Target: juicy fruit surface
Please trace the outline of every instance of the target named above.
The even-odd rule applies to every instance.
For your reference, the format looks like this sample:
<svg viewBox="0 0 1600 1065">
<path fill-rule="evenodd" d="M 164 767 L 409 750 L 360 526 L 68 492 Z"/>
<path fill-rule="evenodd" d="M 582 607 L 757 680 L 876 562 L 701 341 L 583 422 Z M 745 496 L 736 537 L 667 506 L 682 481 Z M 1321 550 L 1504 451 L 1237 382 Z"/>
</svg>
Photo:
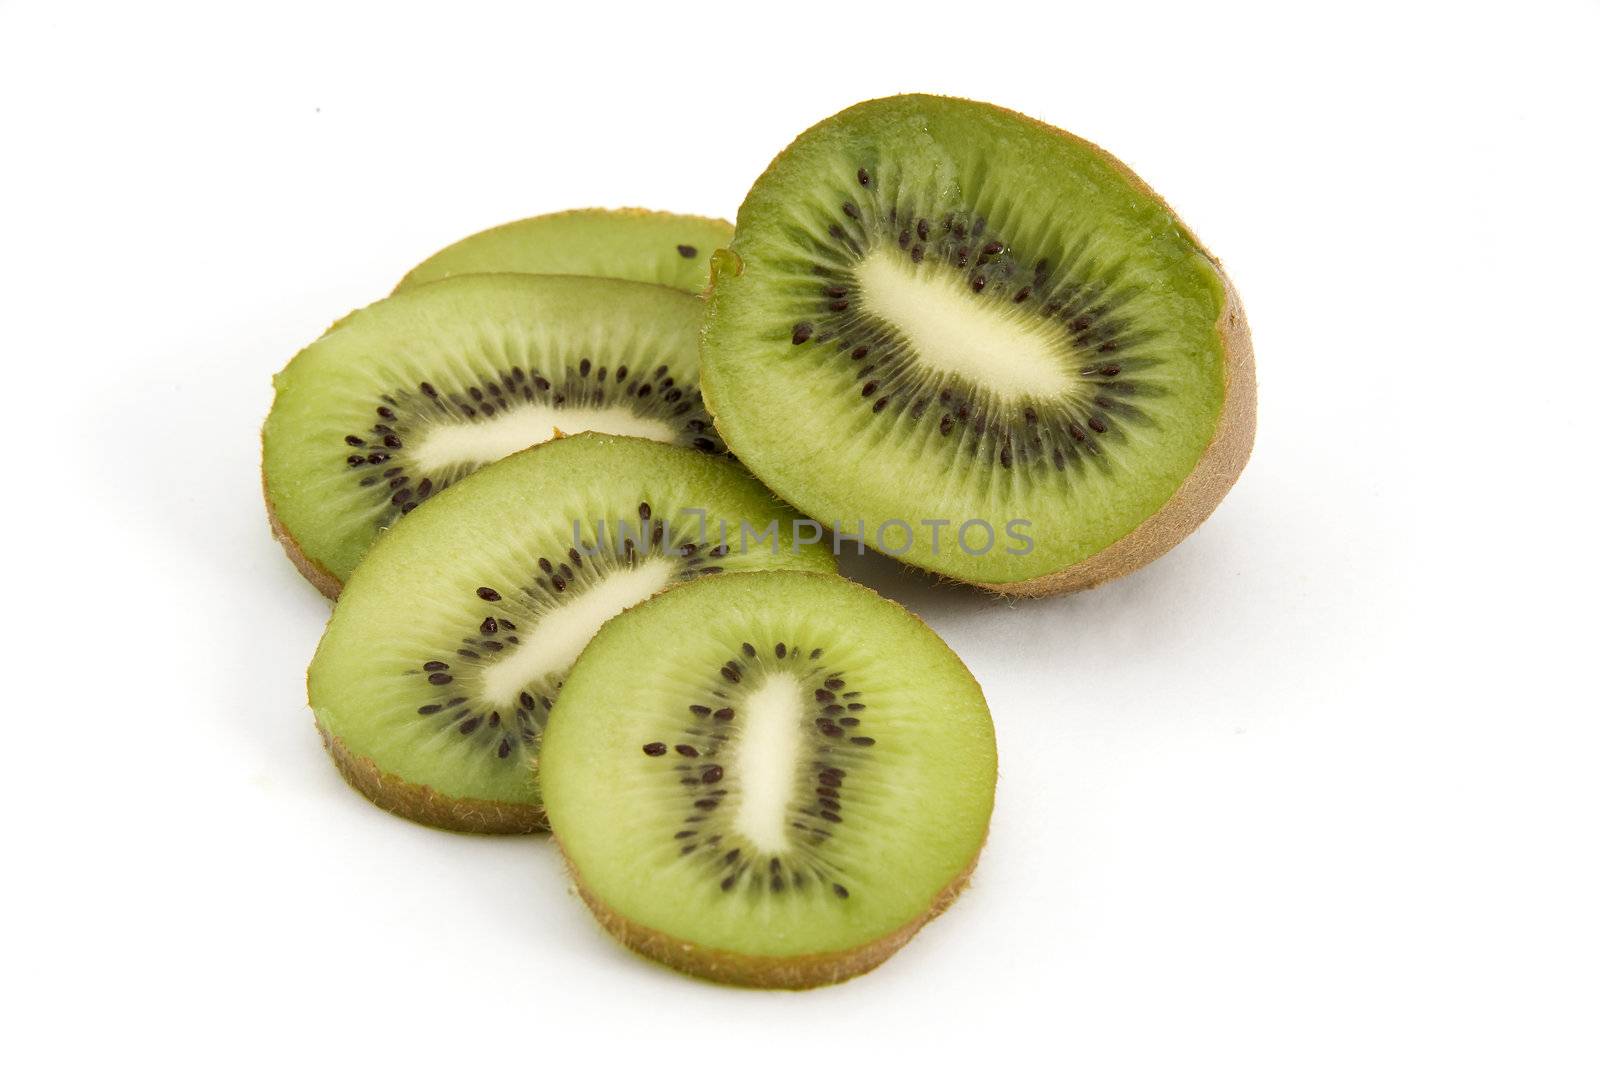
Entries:
<svg viewBox="0 0 1600 1065">
<path fill-rule="evenodd" d="M 762 567 L 832 571 L 832 558 L 815 547 L 744 552 L 721 547 L 720 522 L 787 525 L 794 515 L 730 461 L 644 440 L 585 434 L 548 443 L 508 458 L 446 491 L 377 544 L 340 598 L 308 674 L 309 699 L 320 724 L 356 755 L 374 760 L 379 769 L 450 797 L 536 805 L 539 793 L 529 763 L 566 671 L 592 634 L 611 616 L 673 584 L 720 572 Z"/>
<path fill-rule="evenodd" d="M 985 836 L 993 799 L 997 761 L 991 719 L 977 683 L 937 635 L 900 607 L 842 578 L 774 571 L 701 580 L 644 604 L 610 622 L 586 650 L 569 679 L 550 729 L 541 768 L 550 823 L 581 882 L 600 905 L 650 930 L 706 950 L 736 954 L 750 962 L 859 949 L 919 919 L 974 861 Z"/>
<path fill-rule="evenodd" d="M 691 296 L 655 285 L 606 279 L 507 274 L 456 278 L 401 293 L 356 313 L 302 352 L 275 379 L 276 399 L 263 432 L 264 480 L 274 514 L 305 556 L 343 581 L 375 537 L 444 488 L 482 465 L 556 435 L 598 431 L 637 436 L 721 452 L 700 398 L 696 349 L 701 303 Z"/>
<path fill-rule="evenodd" d="M 1012 583 L 1065 569 L 1129 533 L 1173 495 L 1213 438 L 1224 397 L 1224 351 L 1216 326 L 1225 304 L 1224 282 L 1204 252 L 1164 205 L 1110 157 L 1076 138 L 985 104 L 909 95 L 857 105 L 804 133 L 757 182 L 740 211 L 732 250 L 716 262 L 701 368 L 706 396 L 724 440 L 763 481 L 812 516 L 852 531 L 863 521 L 868 542 L 931 570 L 970 580 Z"/>
<path fill-rule="evenodd" d="M 489 273 L 578 274 L 660 284 L 697 294 L 705 290 L 712 252 L 727 245 L 733 228 L 724 220 L 635 209 L 612 210 L 588 209 L 534 217 L 485 230 L 445 248 L 414 268 L 400 283 L 397 290 L 459 274 Z"/>
</svg>

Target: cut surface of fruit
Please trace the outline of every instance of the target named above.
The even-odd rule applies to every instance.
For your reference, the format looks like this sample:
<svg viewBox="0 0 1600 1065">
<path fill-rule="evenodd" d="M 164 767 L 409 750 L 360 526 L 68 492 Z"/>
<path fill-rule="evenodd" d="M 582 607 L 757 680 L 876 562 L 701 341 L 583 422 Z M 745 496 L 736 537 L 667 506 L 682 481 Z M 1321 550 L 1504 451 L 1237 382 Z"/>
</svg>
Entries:
<svg viewBox="0 0 1600 1065">
<path fill-rule="evenodd" d="M 443 828 L 530 832 L 544 823 L 531 763 L 548 715 L 568 668 L 605 620 L 664 589 L 702 576 L 762 567 L 832 572 L 832 557 L 815 546 L 796 546 L 790 534 L 794 515 L 733 463 L 686 449 L 638 439 L 584 434 L 547 443 L 505 459 L 450 488 L 383 537 L 357 571 L 335 609 L 308 675 L 308 694 L 317 722 L 347 778 L 385 808 Z M 747 551 L 740 524 L 759 530 L 779 522 L 778 541 Z"/>
<path fill-rule="evenodd" d="M 1136 568 L 1171 547 L 1209 514 L 1243 467 L 1254 437 L 1254 369 L 1243 311 L 1219 266 L 1162 201 L 1118 160 L 1074 136 L 984 103 L 905 95 L 856 105 L 803 133 L 756 183 L 739 212 L 732 248 L 716 257 L 702 357 L 703 388 L 721 436 L 758 477 L 805 512 L 925 569 L 1016 594 L 1041 594 L 1087 586 Z"/>
<path fill-rule="evenodd" d="M 732 225 L 720 219 L 638 209 L 581 209 L 520 220 L 483 231 L 447 247 L 417 266 L 400 283 L 397 290 L 455 275 L 489 273 L 574 274 L 655 283 L 698 294 L 706 288 L 710 258 L 732 238 Z"/>
<path fill-rule="evenodd" d="M 634 950 L 700 976 L 757 986 L 804 987 L 846 979 L 880 963 L 953 899 L 972 869 L 987 832 L 997 775 L 993 726 L 979 686 L 940 638 L 904 609 L 843 578 L 799 572 L 764 572 L 713 577 L 672 590 L 609 621 L 577 660 L 551 722 L 540 766 L 550 822 L 586 900 L 606 928 Z"/>
<path fill-rule="evenodd" d="M 486 463 L 553 437 L 591 431 L 624 434 L 721 453 L 699 394 L 696 345 L 702 304 L 697 298 L 656 285 L 608 279 L 507 274 L 460 277 L 405 291 L 357 312 L 303 351 L 275 378 L 276 398 L 263 432 L 264 484 L 274 526 L 296 563 L 328 594 L 335 594 L 374 537 L 441 490 Z"/>
</svg>

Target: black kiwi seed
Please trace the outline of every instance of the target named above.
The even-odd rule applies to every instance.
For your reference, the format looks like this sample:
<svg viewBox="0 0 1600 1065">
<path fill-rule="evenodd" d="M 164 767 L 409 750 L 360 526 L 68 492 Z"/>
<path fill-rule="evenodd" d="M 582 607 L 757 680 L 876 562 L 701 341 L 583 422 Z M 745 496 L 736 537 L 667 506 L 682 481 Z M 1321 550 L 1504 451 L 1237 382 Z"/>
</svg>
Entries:
<svg viewBox="0 0 1600 1065">
<path fill-rule="evenodd" d="M 680 244 L 676 246 L 678 252 L 683 258 L 692 259 L 697 256 L 698 251 L 695 246 L 684 244 Z"/>
<path fill-rule="evenodd" d="M 494 602 L 501 600 L 501 595 L 494 589 L 487 587 L 479 587 L 476 591 L 477 596 L 484 601 Z"/>
<path fill-rule="evenodd" d="M 868 172 L 864 167 L 857 170 L 857 182 L 864 187 L 870 186 L 870 176 Z"/>
<path fill-rule="evenodd" d="M 665 755 L 668 749 L 665 743 L 657 742 L 652 742 L 644 745 L 642 749 L 645 754 L 652 757 L 657 757 Z"/>
<path fill-rule="evenodd" d="M 814 327 L 808 322 L 802 322 L 797 324 L 793 327 L 792 336 L 792 343 L 798 345 L 803 343 L 812 337 Z"/>
</svg>

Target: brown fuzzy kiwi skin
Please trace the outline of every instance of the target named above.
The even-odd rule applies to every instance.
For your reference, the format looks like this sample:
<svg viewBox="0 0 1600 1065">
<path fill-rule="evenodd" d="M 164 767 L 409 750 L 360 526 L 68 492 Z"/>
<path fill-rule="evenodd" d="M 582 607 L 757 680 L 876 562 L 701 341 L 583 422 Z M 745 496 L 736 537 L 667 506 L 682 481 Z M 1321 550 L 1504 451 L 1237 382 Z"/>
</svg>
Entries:
<svg viewBox="0 0 1600 1065">
<path fill-rule="evenodd" d="M 1010 597 L 1043 597 L 1091 588 L 1141 568 L 1172 549 L 1211 515 L 1237 480 L 1251 455 L 1255 435 L 1256 385 L 1253 354 L 1248 325 L 1236 291 L 1216 261 L 1212 260 L 1226 288 L 1226 303 L 1217 327 L 1224 349 L 1224 401 L 1213 437 L 1194 468 L 1162 507 L 1126 535 L 1086 559 L 1057 572 L 1019 582 L 997 583 L 976 582 L 979 586 Z"/>
<path fill-rule="evenodd" d="M 330 600 L 337 600 L 342 590 L 342 583 L 330 572 L 304 554 L 298 543 L 277 515 L 271 497 L 266 491 L 265 474 L 263 469 L 263 492 L 272 536 L 277 540 L 296 569 L 321 593 Z"/>
<path fill-rule="evenodd" d="M 1088 148 L 1135 188 L 1158 203 L 1188 239 L 1207 257 L 1224 288 L 1224 306 L 1216 327 L 1223 347 L 1224 399 L 1212 439 L 1189 474 L 1163 506 L 1126 535 L 1082 561 L 1055 572 L 1016 582 L 989 583 L 941 573 L 936 576 L 1018 598 L 1039 598 L 1087 589 L 1127 574 L 1159 558 L 1183 540 L 1211 515 L 1241 474 L 1253 449 L 1256 421 L 1256 379 L 1254 355 L 1247 319 L 1238 293 L 1219 261 L 1199 240 L 1168 203 L 1120 159 L 1091 141 L 1011 109 L 958 97 L 932 97 L 958 100 L 1008 115 L 1028 125 Z M 794 146 L 792 142 L 769 166 L 763 176 L 775 169 Z M 705 395 L 715 425 L 718 421 L 711 393 Z M 880 101 L 874 100 L 855 105 L 850 110 Z M 718 273 L 712 271 L 712 289 Z M 736 259 L 735 272 L 743 272 Z"/>
<path fill-rule="evenodd" d="M 719 983 L 752 988 L 778 990 L 804 990 L 845 981 L 876 968 L 908 942 L 927 923 L 945 911 L 968 884 L 979 858 L 976 853 L 969 865 L 937 894 L 923 913 L 887 935 L 852 950 L 779 957 L 759 957 L 706 948 L 642 925 L 609 908 L 588 888 L 556 836 L 557 843 L 582 900 L 607 933 L 634 952 L 687 974 Z"/>
<path fill-rule="evenodd" d="M 507 835 L 546 832 L 548 825 L 542 807 L 449 797 L 425 786 L 413 784 L 383 771 L 370 759 L 355 754 L 319 724 L 317 728 L 323 742 L 339 772 L 350 785 L 380 808 L 426 826 L 466 833 Z"/>
</svg>

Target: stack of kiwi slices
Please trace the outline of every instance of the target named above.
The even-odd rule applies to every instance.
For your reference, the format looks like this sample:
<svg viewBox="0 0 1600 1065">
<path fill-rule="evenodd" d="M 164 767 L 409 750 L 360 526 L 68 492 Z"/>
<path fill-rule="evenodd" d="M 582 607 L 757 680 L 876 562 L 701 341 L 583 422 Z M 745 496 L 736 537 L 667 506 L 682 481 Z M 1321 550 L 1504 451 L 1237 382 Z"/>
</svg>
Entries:
<svg viewBox="0 0 1600 1065">
<path fill-rule="evenodd" d="M 470 236 L 415 266 L 388 297 L 342 318 L 280 372 L 263 436 L 263 481 L 271 527 L 302 574 L 337 603 L 307 677 L 314 722 L 340 773 L 379 807 L 438 829 L 514 834 L 550 831 L 601 926 L 637 952 L 707 979 L 797 989 L 848 979 L 884 961 L 965 887 L 989 829 L 998 766 L 993 725 L 980 686 L 938 635 L 901 607 L 838 575 L 829 546 L 848 536 L 936 575 L 1020 596 L 1075 591 L 1130 571 L 1170 549 L 1213 510 L 1241 471 L 1253 442 L 1255 373 L 1240 299 L 1216 262 L 1161 199 L 1114 157 L 1071 135 L 985 103 L 907 95 L 860 104 L 804 132 L 753 185 L 736 223 L 659 212 L 583 210 L 527 219 Z"/>
</svg>

